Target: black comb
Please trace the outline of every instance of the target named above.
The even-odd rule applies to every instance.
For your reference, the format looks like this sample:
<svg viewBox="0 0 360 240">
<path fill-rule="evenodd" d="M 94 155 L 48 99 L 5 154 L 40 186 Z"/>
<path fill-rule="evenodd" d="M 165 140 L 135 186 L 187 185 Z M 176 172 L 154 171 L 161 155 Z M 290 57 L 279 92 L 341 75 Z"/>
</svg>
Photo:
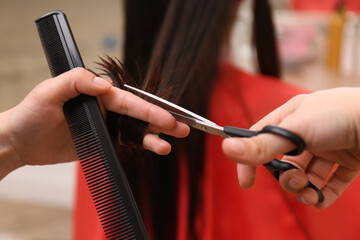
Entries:
<svg viewBox="0 0 360 240">
<path fill-rule="evenodd" d="M 63 106 L 64 112 L 73 140 L 90 192 L 107 239 L 148 239 L 147 233 L 124 172 L 121 166 L 111 140 L 104 120 L 97 101 L 95 97 L 85 95 L 81 95 L 67 102 Z M 76 67 L 84 67 L 84 65 L 74 39 L 68 22 L 64 13 L 60 11 L 54 11 L 46 14 L 35 21 L 42 45 L 44 50 L 51 74 L 54 77 Z"/>
</svg>

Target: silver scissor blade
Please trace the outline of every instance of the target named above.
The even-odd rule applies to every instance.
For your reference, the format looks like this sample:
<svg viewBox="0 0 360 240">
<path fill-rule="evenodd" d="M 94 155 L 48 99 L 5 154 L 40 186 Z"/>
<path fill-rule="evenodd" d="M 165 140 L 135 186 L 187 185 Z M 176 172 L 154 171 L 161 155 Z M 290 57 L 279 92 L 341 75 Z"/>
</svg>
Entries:
<svg viewBox="0 0 360 240">
<path fill-rule="evenodd" d="M 155 95 L 139 89 L 128 85 L 124 83 L 124 87 L 129 90 L 136 92 L 137 94 L 150 100 L 155 104 L 173 113 L 177 113 L 177 114 L 191 118 L 196 119 L 207 124 L 211 124 L 216 125 L 215 123 L 188 110 L 168 101 L 159 97 Z"/>
<path fill-rule="evenodd" d="M 178 121 L 186 124 L 189 126 L 205 132 L 210 133 L 208 134 L 218 135 L 224 138 L 230 137 L 223 131 L 225 129 L 224 128 L 220 126 L 213 123 L 206 123 L 198 120 L 191 117 L 184 116 L 184 115 L 169 111 L 175 118 Z"/>
</svg>

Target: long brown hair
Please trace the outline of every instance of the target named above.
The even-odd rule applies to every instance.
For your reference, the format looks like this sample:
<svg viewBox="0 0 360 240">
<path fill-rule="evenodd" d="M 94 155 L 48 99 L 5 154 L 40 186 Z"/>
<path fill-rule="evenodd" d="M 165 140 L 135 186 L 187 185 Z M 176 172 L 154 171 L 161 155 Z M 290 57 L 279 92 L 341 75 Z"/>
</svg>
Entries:
<svg viewBox="0 0 360 240">
<path fill-rule="evenodd" d="M 125 0 L 126 16 L 126 32 L 124 66 L 118 61 L 111 59 L 103 59 L 102 64 L 107 74 L 117 82 L 130 82 L 142 88 L 147 89 L 199 114 L 206 117 L 209 99 L 217 73 L 217 69 L 221 48 L 225 39 L 229 33 L 236 14 L 237 0 Z M 159 156 L 146 151 L 139 150 L 142 137 L 146 128 L 146 123 L 123 116 L 119 116 L 113 113 L 109 113 L 108 124 L 118 150 L 138 205 L 144 216 L 147 223 L 151 225 L 152 231 L 155 239 L 175 239 L 177 220 L 179 161 L 179 155 L 185 156 L 189 177 L 189 217 L 188 222 L 190 233 L 195 239 L 194 220 L 196 205 L 201 199 L 200 192 L 204 161 L 204 134 L 198 131 L 194 131 L 185 139 L 180 140 L 165 136 L 160 136 L 171 143 L 173 148 L 172 153 L 167 156 Z M 269 5 L 266 0 L 255 0 L 254 43 L 257 50 L 260 71 L 273 76 L 279 76 L 279 67 Z M 117 144 L 120 131 L 122 144 Z M 171 85 L 171 91 L 164 95 Z"/>
</svg>

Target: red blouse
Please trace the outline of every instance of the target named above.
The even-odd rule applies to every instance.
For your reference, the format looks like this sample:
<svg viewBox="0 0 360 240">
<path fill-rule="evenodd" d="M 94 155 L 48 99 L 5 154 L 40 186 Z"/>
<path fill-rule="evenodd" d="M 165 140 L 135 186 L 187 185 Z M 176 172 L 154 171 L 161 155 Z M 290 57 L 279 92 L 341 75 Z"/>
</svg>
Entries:
<svg viewBox="0 0 360 240">
<path fill-rule="evenodd" d="M 282 190 L 277 180 L 262 166 L 258 167 L 255 186 L 249 190 L 244 190 L 239 187 L 236 170 L 236 163 L 226 158 L 222 152 L 221 147 L 222 137 L 207 135 L 206 140 L 204 178 L 202 184 L 202 197 L 199 201 L 196 216 L 196 229 L 199 239 L 209 240 L 248 239 L 360 239 L 360 223 L 357 219 L 360 214 L 360 187 L 360 179 L 354 182 L 348 190 L 330 208 L 323 210 L 318 210 L 310 206 L 304 206 L 297 202 L 294 194 L 287 193 Z M 209 106 L 209 113 L 208 118 L 221 125 L 229 125 L 247 128 L 275 108 L 284 103 L 293 96 L 304 92 L 304 91 L 269 77 L 249 75 L 241 71 L 230 64 L 221 64 L 219 75 Z M 75 239 L 88 240 L 96 240 L 105 239 L 81 171 L 79 171 L 77 194 L 75 209 L 74 230 Z M 188 186 L 186 167 L 182 164 L 179 169 L 180 175 L 177 239 L 182 240 L 188 240 L 186 221 Z"/>
<path fill-rule="evenodd" d="M 315 0 L 317 1 L 311 0 L 293 0 L 291 1 L 291 5 L 295 10 L 306 11 L 324 11 L 331 12 L 335 11 L 335 9 L 337 5 L 340 1 L 336 0 Z M 342 0 L 342 1 L 345 5 L 347 10 L 359 12 L 360 10 L 360 1 L 358 0 Z"/>
</svg>

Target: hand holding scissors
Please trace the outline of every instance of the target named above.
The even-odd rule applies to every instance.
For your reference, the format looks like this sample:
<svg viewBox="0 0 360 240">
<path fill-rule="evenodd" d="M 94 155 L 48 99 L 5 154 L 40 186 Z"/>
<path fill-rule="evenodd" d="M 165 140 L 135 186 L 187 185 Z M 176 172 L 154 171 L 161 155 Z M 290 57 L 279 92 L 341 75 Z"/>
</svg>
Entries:
<svg viewBox="0 0 360 240">
<path fill-rule="evenodd" d="M 296 147 L 296 149 L 284 154 L 294 156 L 302 153 L 306 146 L 303 140 L 297 135 L 285 129 L 275 126 L 270 125 L 266 126 L 260 131 L 255 131 L 239 128 L 229 126 L 221 127 L 213 122 L 177 105 L 154 95 L 131 86 L 125 84 L 124 87 L 128 90 L 133 92 L 147 100 L 169 111 L 176 119 L 176 120 L 184 123 L 192 127 L 211 134 L 221 136 L 225 138 L 230 137 L 252 137 L 260 134 L 267 133 L 275 134 L 285 138 L 292 142 Z M 281 161 L 277 159 L 274 159 L 264 165 L 278 181 L 281 170 L 283 172 L 292 169 L 297 169 L 297 167 L 287 162 Z M 314 189 L 317 193 L 319 202 L 323 202 L 324 197 L 321 191 L 309 181 L 305 187 Z"/>
</svg>

